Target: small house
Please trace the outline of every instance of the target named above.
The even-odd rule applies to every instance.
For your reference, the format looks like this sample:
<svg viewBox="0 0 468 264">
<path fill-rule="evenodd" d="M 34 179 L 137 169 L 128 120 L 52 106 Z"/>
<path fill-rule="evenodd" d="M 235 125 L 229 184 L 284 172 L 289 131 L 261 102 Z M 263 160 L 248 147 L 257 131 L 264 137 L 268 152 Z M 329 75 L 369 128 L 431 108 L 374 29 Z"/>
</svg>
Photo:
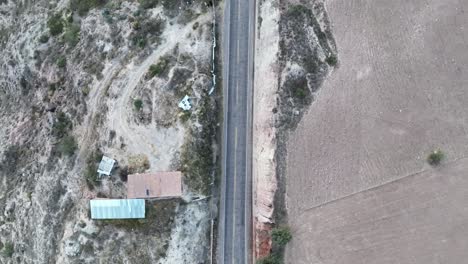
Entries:
<svg viewBox="0 0 468 264">
<path fill-rule="evenodd" d="M 190 110 L 192 106 L 191 105 L 190 98 L 187 94 L 179 103 L 178 106 L 184 110 Z"/>
<path fill-rule="evenodd" d="M 173 172 L 158 172 L 154 173 L 134 174 L 128 175 L 127 190 L 128 188 L 127 197 L 130 198 L 143 198 L 147 199 L 154 198 L 173 198 L 182 196 L 182 173 L 178 171 Z"/>
</svg>

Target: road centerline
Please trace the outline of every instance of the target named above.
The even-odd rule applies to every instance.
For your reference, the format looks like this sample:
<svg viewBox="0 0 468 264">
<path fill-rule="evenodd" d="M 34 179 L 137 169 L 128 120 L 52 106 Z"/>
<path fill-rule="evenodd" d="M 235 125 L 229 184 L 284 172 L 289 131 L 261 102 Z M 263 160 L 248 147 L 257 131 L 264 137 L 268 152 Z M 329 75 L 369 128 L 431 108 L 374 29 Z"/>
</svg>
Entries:
<svg viewBox="0 0 468 264">
<path fill-rule="evenodd" d="M 235 237 L 236 225 L 235 227 L 236 221 L 235 223 L 236 215 L 236 199 L 237 179 L 237 166 L 234 166 L 233 181 L 234 179 L 233 190 L 234 190 L 233 195 L 233 203 L 232 232 L 233 233 L 232 240 L 232 252 L 235 252 Z M 235 128 L 234 139 L 234 164 L 237 164 L 237 150 L 238 142 L 237 138 L 238 134 L 238 130 L 236 126 Z M 232 254 L 232 263 L 235 263 L 235 254 Z"/>
</svg>

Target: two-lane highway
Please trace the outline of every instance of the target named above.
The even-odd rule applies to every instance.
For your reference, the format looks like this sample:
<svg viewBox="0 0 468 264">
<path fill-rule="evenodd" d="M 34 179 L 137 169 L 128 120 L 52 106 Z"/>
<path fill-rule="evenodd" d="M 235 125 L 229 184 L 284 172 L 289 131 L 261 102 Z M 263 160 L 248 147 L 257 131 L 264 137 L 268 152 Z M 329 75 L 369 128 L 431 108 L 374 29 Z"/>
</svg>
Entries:
<svg viewBox="0 0 468 264">
<path fill-rule="evenodd" d="M 223 72 L 224 104 L 223 141 L 223 158 L 219 226 L 217 254 L 217 263 L 232 264 L 251 263 L 251 185 L 251 127 L 253 56 L 254 20 L 255 2 L 251 0 L 225 0 L 223 40 Z"/>
</svg>

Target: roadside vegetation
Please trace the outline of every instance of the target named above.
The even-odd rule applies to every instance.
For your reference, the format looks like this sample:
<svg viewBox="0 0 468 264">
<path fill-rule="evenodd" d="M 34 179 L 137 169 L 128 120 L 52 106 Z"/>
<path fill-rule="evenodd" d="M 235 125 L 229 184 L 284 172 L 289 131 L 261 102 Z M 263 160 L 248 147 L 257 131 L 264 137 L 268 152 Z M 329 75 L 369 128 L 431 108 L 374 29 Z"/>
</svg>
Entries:
<svg viewBox="0 0 468 264">
<path fill-rule="evenodd" d="M 269 256 L 257 260 L 257 264 L 279 264 L 283 263 L 284 254 L 284 250 L 287 243 L 291 241 L 292 237 L 291 231 L 290 231 L 289 227 L 284 226 L 275 228 L 271 231 L 271 236 L 273 244 L 272 251 Z"/>
<path fill-rule="evenodd" d="M 287 227 L 279 227 L 281 228 L 277 228 L 273 229 L 271 234 L 273 243 L 282 247 L 284 247 L 292 238 L 292 236 L 289 228 Z"/>
<path fill-rule="evenodd" d="M 268 256 L 260 259 L 255 263 L 259 264 L 279 264 L 283 263 L 282 260 L 281 256 L 274 254 L 272 254 Z"/>
<path fill-rule="evenodd" d="M 192 128 L 190 141 L 185 143 L 182 149 L 181 158 L 182 165 L 181 170 L 184 174 L 186 176 L 187 184 L 196 191 L 207 196 L 210 193 L 211 183 L 213 173 L 214 163 L 213 143 L 216 132 L 217 116 L 216 106 L 213 100 L 205 90 L 195 115 L 201 125 L 200 128 Z"/>
</svg>

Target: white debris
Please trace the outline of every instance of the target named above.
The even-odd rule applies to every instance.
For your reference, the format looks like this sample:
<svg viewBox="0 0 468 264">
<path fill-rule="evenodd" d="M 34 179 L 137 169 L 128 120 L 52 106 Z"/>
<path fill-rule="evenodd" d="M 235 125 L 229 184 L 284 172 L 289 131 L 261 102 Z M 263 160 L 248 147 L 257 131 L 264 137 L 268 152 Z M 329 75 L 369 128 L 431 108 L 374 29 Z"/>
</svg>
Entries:
<svg viewBox="0 0 468 264">
<path fill-rule="evenodd" d="M 190 98 L 187 94 L 179 103 L 178 106 L 184 110 L 190 110 L 192 106 L 191 107 Z"/>
<path fill-rule="evenodd" d="M 103 174 L 109 176 L 113 167 L 115 163 L 115 160 L 105 156 L 103 156 L 98 168 L 97 172 L 101 175 Z"/>
</svg>

